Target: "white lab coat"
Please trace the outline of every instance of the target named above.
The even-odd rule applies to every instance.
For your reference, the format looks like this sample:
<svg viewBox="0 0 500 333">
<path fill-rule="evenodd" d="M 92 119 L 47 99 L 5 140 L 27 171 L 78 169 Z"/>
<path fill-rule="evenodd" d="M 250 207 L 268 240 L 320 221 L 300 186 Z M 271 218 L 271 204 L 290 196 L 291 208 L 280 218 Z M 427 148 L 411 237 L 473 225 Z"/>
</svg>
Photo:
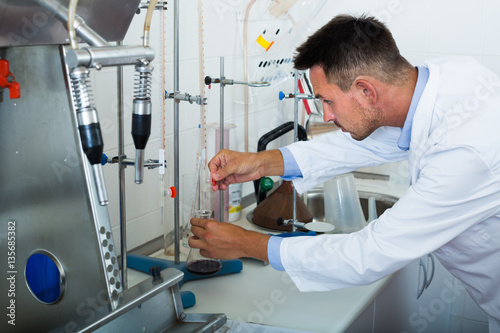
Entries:
<svg viewBox="0 0 500 333">
<path fill-rule="evenodd" d="M 468 56 L 433 60 L 423 65 L 429 68 L 430 76 L 414 116 L 409 152 L 400 151 L 396 144 L 402 129 L 386 127 L 379 129 L 366 139 L 360 142 L 351 139 L 349 135 L 338 131 L 324 136 L 316 141 L 294 143 L 288 147 L 298 163 L 304 177 L 293 181 L 297 191 L 301 193 L 339 174 L 367 166 L 396 161 L 408 158 L 411 182 L 409 189 L 394 206 L 362 230 L 348 235 L 323 235 L 316 237 L 287 238 L 282 241 L 280 250 L 283 266 L 301 291 L 319 291 L 368 284 L 397 271 L 407 264 L 431 251 L 451 273 L 463 282 L 472 297 L 490 317 L 490 321 L 500 320 L 500 78 Z"/>
</svg>

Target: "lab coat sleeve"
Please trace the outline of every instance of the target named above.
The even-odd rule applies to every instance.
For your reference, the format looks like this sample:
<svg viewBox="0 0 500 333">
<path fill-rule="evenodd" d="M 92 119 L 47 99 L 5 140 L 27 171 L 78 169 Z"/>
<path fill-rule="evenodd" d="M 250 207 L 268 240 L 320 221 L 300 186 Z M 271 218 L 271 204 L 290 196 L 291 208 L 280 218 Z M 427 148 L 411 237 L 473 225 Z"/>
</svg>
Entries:
<svg viewBox="0 0 500 333">
<path fill-rule="evenodd" d="M 302 237 L 283 239 L 280 252 L 284 268 L 301 291 L 320 291 L 369 284 L 395 272 L 419 257 L 435 250 L 451 241 L 464 231 L 488 217 L 498 214 L 500 207 L 500 182 L 485 161 L 472 150 L 464 147 L 444 150 L 437 149 L 426 157 L 420 160 L 420 177 L 393 207 L 363 229 L 355 233 L 342 235 L 323 235 L 315 237 Z"/>
<path fill-rule="evenodd" d="M 351 138 L 350 134 L 337 131 L 326 134 L 314 140 L 297 142 L 287 146 L 287 147 L 294 157 L 301 171 L 303 177 L 294 179 L 293 181 L 295 188 L 299 193 L 303 193 L 309 189 L 321 184 L 337 175 L 353 171 L 362 167 L 374 166 L 407 159 L 408 153 L 399 149 L 397 145 L 397 142 L 401 134 L 401 129 L 394 127 L 381 127 L 368 137 L 362 141 L 357 141 Z"/>
</svg>

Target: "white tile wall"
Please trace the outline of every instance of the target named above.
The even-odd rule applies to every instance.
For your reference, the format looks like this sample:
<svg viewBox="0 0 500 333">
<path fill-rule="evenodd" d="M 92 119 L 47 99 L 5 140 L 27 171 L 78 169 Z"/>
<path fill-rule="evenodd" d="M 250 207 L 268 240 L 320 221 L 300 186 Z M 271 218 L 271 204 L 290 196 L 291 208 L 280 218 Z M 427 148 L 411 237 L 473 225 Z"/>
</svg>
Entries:
<svg viewBox="0 0 500 333">
<path fill-rule="evenodd" d="M 248 58 L 250 78 L 258 78 L 256 67 L 261 60 L 292 58 L 294 48 L 309 35 L 335 15 L 341 13 L 368 14 L 376 16 L 388 24 L 403 54 L 415 65 L 434 57 L 454 54 L 471 55 L 500 74 L 500 41 L 498 37 L 500 6 L 497 0 L 441 0 L 437 1 L 383 0 L 346 0 L 326 1 L 320 0 L 298 1 L 291 13 L 297 23 L 293 26 L 287 17 L 274 21 L 267 12 L 271 0 L 258 0 L 249 14 Z M 205 74 L 219 78 L 219 57 L 225 56 L 225 77 L 243 81 L 242 31 L 244 14 L 248 1 L 221 0 L 215 1 L 203 1 Z M 173 229 L 173 199 L 165 199 L 165 218 L 162 226 L 160 215 L 158 175 L 156 170 L 146 170 L 144 185 L 136 185 L 133 181 L 133 168 L 126 169 L 128 245 L 130 249 Z M 154 13 L 151 31 L 151 45 L 156 51 L 153 100 L 153 115 L 154 123 L 146 157 L 156 159 L 161 140 L 159 124 L 163 92 L 161 88 L 161 41 L 165 39 L 165 90 L 173 93 L 173 2 L 169 2 L 165 17 L 161 19 L 159 11 Z M 198 0 L 180 0 L 180 90 L 195 95 L 200 93 L 198 52 Z M 285 115 L 278 114 L 277 95 L 280 90 L 291 91 L 294 85 L 290 79 L 269 88 L 251 89 L 249 109 L 249 150 L 255 152 L 258 138 L 287 119 L 293 119 L 291 105 L 285 106 Z M 93 73 L 95 97 L 105 141 L 105 153 L 112 156 L 117 155 L 116 90 L 115 69 L 104 69 L 97 73 Z M 195 157 L 199 149 L 198 130 L 200 108 L 183 101 L 180 106 L 180 175 L 195 171 Z M 244 150 L 244 124 L 243 87 L 234 85 L 225 88 L 225 122 L 236 124 L 236 129 L 230 131 L 231 149 Z M 108 165 L 104 167 L 110 199 L 110 214 L 117 241 L 119 216 L 118 203 L 118 177 L 116 165 Z M 134 68 L 129 66 L 125 68 L 125 140 L 127 156 L 133 158 L 134 150 L 130 132 L 133 74 Z M 277 27 L 283 28 L 268 54 L 255 45 L 255 38 L 265 29 L 273 30 Z M 145 12 L 136 15 L 124 42 L 127 45 L 140 44 Z M 219 123 L 219 86 L 214 84 L 209 95 L 207 123 Z M 166 100 L 167 134 L 168 146 L 172 147 L 173 121 L 173 101 Z M 263 75 L 289 74 L 290 67 L 277 68 L 271 66 Z M 402 168 L 391 166 L 375 170 L 388 173 Z M 323 6 L 314 18 L 308 17 L 321 2 Z M 168 163 L 171 168 L 173 164 L 172 149 L 168 148 Z M 251 193 L 253 187 L 246 183 L 243 189 L 244 195 Z M 173 186 L 173 170 L 169 170 L 170 178 L 164 185 Z M 164 21 L 164 33 L 160 25 Z"/>
</svg>

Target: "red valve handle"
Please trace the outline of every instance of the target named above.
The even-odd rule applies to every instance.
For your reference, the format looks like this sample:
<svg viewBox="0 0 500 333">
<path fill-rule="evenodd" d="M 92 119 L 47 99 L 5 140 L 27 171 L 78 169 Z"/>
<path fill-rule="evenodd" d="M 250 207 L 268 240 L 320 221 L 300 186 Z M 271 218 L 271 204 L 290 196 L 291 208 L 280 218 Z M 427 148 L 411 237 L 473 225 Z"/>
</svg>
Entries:
<svg viewBox="0 0 500 333">
<path fill-rule="evenodd" d="M 15 78 L 13 74 L 10 72 L 9 67 L 9 61 L 0 59 L 0 88 L 8 88 L 10 93 L 10 97 L 11 99 L 15 99 L 20 98 L 20 87 L 19 83 L 15 82 Z"/>
<path fill-rule="evenodd" d="M 170 187 L 171 193 L 171 198 L 175 198 L 177 196 L 177 192 L 175 187 L 173 186 Z"/>
</svg>

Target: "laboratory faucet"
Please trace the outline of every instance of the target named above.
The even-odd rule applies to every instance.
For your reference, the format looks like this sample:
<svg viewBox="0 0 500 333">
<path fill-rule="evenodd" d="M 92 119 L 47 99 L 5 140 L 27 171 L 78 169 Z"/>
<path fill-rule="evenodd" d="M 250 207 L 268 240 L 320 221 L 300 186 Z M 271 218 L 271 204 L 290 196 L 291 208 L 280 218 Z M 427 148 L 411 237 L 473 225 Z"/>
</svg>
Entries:
<svg viewBox="0 0 500 333">
<path fill-rule="evenodd" d="M 144 59 L 140 64 L 136 65 L 135 69 L 136 71 L 135 88 L 133 104 L 132 129 L 131 132 L 136 150 L 135 161 L 135 184 L 143 184 L 144 168 L 144 151 L 151 132 L 151 77 L 154 68 Z"/>
<path fill-rule="evenodd" d="M 101 164 L 103 149 L 104 148 L 101 131 L 96 109 L 92 105 L 88 88 L 89 70 L 85 67 L 76 67 L 71 71 L 70 75 L 79 131 L 83 150 L 92 167 L 99 203 L 104 206 L 108 204 L 108 198 Z"/>
</svg>

